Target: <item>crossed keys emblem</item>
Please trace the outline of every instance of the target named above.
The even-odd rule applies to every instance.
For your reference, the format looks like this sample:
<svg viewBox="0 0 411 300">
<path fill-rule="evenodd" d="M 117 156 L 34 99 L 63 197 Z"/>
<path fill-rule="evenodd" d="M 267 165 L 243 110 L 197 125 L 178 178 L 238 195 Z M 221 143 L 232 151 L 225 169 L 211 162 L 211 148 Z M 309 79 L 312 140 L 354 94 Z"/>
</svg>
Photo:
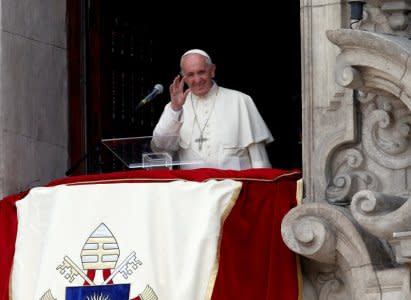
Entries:
<svg viewBox="0 0 411 300">
<path fill-rule="evenodd" d="M 67 279 L 71 284 L 77 276 L 81 277 L 90 285 L 95 285 L 94 281 L 89 278 L 68 256 L 65 256 L 62 264 L 61 264 L 56 268 L 63 276 L 66 280 Z M 133 250 L 129 255 L 111 274 L 102 284 L 106 284 L 110 282 L 118 273 L 122 274 L 124 279 L 128 279 L 128 277 L 133 274 L 133 270 L 137 270 L 138 267 L 142 265 L 142 262 L 136 258 L 136 254 Z"/>
<path fill-rule="evenodd" d="M 82 268 L 77 265 L 70 257 L 64 255 L 63 262 L 56 267 L 56 270 L 67 280 L 72 284 L 79 275 L 84 281 L 83 286 L 95 287 L 92 289 L 100 293 L 103 291 L 111 292 L 106 288 L 121 289 L 125 290 L 124 295 L 128 294 L 130 284 L 114 285 L 112 280 L 120 273 L 124 279 L 128 279 L 143 263 L 137 257 L 134 250 L 117 266 L 118 259 L 120 255 L 119 246 L 114 236 L 105 224 L 101 223 L 90 235 L 85 243 L 81 252 L 81 256 Z M 144 299 L 157 300 L 158 298 L 153 289 L 148 284 L 143 292 L 137 297 L 132 299 Z M 70 293 L 69 297 L 75 296 L 77 292 L 82 287 L 67 287 L 66 292 Z M 95 284 L 95 276 L 97 271 L 101 271 L 103 276 L 103 283 Z M 52 295 L 49 289 L 40 300 L 56 299 Z"/>
</svg>

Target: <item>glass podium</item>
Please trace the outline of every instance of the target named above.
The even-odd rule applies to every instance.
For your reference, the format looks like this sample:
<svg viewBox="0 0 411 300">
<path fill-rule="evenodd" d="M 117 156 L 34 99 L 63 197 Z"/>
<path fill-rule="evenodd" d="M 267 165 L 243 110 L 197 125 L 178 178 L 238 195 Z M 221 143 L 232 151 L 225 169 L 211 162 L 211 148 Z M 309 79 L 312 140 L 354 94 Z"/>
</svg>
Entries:
<svg viewBox="0 0 411 300">
<path fill-rule="evenodd" d="M 125 138 L 103 139 L 101 140 L 102 144 L 110 150 L 127 168 L 134 169 L 138 168 L 149 169 L 168 168 L 166 169 L 181 168 L 195 168 L 200 167 L 204 163 L 202 160 L 194 161 L 181 161 L 173 159 L 172 154 L 167 152 L 156 149 L 153 149 L 157 147 L 152 147 L 153 136 L 144 136 L 142 137 L 131 137 Z M 175 140 L 175 136 L 168 136 L 160 137 L 156 136 L 155 138 L 156 142 L 168 144 L 170 140 Z"/>
</svg>

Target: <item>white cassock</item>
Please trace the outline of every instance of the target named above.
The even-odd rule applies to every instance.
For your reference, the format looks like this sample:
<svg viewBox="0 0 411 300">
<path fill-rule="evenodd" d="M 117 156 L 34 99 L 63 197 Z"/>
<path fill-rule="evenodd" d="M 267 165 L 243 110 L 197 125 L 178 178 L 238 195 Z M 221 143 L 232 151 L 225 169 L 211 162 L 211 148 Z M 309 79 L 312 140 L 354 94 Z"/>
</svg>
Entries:
<svg viewBox="0 0 411 300">
<path fill-rule="evenodd" d="M 182 168 L 190 168 L 207 167 L 239 170 L 243 169 L 271 167 L 267 154 L 265 146 L 274 140 L 270 132 L 250 96 L 241 92 L 217 86 L 214 82 L 213 87 L 205 97 L 198 97 L 190 92 L 181 112 L 176 112 L 171 109 L 170 104 L 167 104 L 161 117 L 153 132 L 153 148 L 157 151 L 177 152 L 179 162 L 191 162 L 192 164 L 183 165 Z"/>
</svg>

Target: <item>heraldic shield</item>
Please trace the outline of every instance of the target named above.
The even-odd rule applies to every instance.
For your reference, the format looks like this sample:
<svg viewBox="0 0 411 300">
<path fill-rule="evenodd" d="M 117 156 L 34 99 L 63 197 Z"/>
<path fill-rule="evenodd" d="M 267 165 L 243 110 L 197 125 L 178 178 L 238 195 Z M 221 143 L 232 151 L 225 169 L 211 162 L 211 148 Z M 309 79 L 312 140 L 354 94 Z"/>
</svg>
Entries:
<svg viewBox="0 0 411 300">
<path fill-rule="evenodd" d="M 130 284 L 115 284 L 111 285 L 102 285 L 88 286 L 66 287 L 66 300 L 82 300 L 86 299 L 95 300 L 104 300 L 108 299 L 113 300 L 129 300 Z"/>
</svg>

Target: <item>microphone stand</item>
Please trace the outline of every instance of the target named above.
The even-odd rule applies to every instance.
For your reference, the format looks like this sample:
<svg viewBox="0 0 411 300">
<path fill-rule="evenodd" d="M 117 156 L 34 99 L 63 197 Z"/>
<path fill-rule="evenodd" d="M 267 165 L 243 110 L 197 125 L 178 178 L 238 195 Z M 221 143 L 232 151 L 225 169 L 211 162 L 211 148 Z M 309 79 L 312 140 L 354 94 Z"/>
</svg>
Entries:
<svg viewBox="0 0 411 300">
<path fill-rule="evenodd" d="M 98 162 L 97 164 L 98 168 L 98 172 L 96 173 L 103 173 L 102 168 L 103 163 L 101 157 L 100 153 L 101 155 L 102 147 L 101 142 L 98 142 L 92 146 L 91 151 L 86 152 L 83 156 L 74 163 L 65 173 L 66 176 L 71 176 L 78 168 L 84 161 L 88 161 L 90 157 L 91 157 L 95 154 L 99 155 L 98 156 Z"/>
</svg>

